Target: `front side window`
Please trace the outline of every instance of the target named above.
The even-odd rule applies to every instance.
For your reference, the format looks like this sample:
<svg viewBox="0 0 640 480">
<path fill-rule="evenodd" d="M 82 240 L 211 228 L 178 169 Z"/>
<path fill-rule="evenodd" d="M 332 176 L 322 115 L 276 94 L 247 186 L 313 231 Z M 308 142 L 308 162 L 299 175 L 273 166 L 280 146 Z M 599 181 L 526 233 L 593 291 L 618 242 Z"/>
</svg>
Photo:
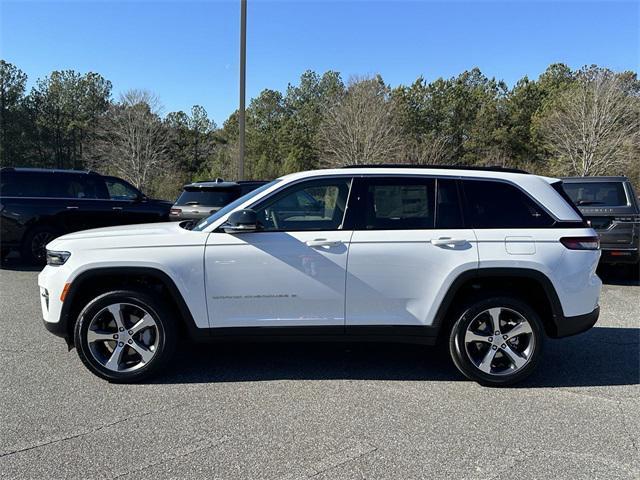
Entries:
<svg viewBox="0 0 640 480">
<path fill-rule="evenodd" d="M 507 183 L 494 181 L 470 180 L 464 180 L 463 184 L 466 201 L 466 212 L 465 217 L 471 227 L 476 228 L 539 228 L 549 226 L 554 223 L 553 219 L 536 203 L 523 192 L 516 187 Z"/>
<path fill-rule="evenodd" d="M 316 180 L 299 183 L 269 198 L 254 208 L 263 230 L 268 231 L 302 231 L 325 230 L 337 230 L 341 228 L 344 218 L 351 182 L 351 178 L 338 178 L 325 180 Z"/>
<path fill-rule="evenodd" d="M 125 182 L 119 179 L 111 177 L 107 177 L 105 181 L 111 200 L 135 200 L 139 198 L 140 194 L 137 190 Z"/>
<path fill-rule="evenodd" d="M 373 178 L 366 181 L 364 188 L 364 222 L 361 228 L 371 230 L 422 229 L 433 229 L 435 217 L 434 212 L 435 184 L 433 179 L 423 178 Z"/>
</svg>

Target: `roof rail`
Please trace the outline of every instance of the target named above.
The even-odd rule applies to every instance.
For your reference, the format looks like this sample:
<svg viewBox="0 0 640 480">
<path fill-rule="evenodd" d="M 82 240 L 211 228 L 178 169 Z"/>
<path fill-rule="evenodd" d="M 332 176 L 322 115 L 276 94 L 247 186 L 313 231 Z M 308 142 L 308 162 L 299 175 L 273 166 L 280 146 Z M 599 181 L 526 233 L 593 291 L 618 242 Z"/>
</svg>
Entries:
<svg viewBox="0 0 640 480">
<path fill-rule="evenodd" d="M 4 172 L 13 171 L 17 172 L 34 173 L 42 172 L 47 173 L 65 173 L 80 174 L 101 175 L 97 172 L 92 170 L 66 169 L 51 168 L 33 167 L 2 167 L 0 171 Z"/>
<path fill-rule="evenodd" d="M 343 168 L 405 168 L 428 169 L 466 170 L 489 171 L 513 173 L 530 174 L 527 171 L 520 169 L 497 166 L 477 166 L 455 165 L 429 165 L 407 164 L 360 164 L 358 165 L 351 165 L 340 167 Z"/>
</svg>

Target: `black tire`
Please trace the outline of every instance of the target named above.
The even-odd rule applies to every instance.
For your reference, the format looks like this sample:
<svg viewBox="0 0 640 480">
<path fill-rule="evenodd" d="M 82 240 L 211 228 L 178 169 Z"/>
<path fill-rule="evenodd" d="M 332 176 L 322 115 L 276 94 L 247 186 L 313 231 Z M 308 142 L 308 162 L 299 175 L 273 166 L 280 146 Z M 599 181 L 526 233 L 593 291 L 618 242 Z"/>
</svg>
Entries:
<svg viewBox="0 0 640 480">
<path fill-rule="evenodd" d="M 47 243 L 59 236 L 59 232 L 55 227 L 47 225 L 39 225 L 30 229 L 22 240 L 21 251 L 21 257 L 24 262 L 30 264 L 44 265 L 46 262 L 46 251 L 45 247 Z"/>
<path fill-rule="evenodd" d="M 88 369 L 96 375 L 113 383 L 134 383 L 149 379 L 164 369 L 173 356 L 176 347 L 177 337 L 176 319 L 171 308 L 144 292 L 120 290 L 108 292 L 97 297 L 87 304 L 80 314 L 74 328 L 74 338 L 79 357 Z M 95 347 L 90 347 L 88 339 L 88 330 L 93 320 L 99 315 L 104 315 L 105 308 L 117 304 L 127 304 L 134 312 L 136 308 L 143 310 L 151 316 L 155 323 L 153 335 L 157 342 L 153 347 L 153 357 L 147 362 L 139 361 L 139 366 L 134 370 L 117 372 L 105 367 L 98 359 L 99 355 Z M 126 356 L 135 358 L 136 352 L 126 344 L 119 343 Z M 118 342 L 109 340 L 98 345 L 109 353 L 108 349 L 116 347 Z M 117 329 L 112 332 L 117 334 Z"/>
<path fill-rule="evenodd" d="M 537 313 L 526 303 L 517 298 L 505 296 L 494 296 L 489 298 L 472 302 L 459 313 L 456 321 L 451 330 L 449 338 L 449 351 L 455 365 L 466 377 L 485 386 L 505 386 L 512 385 L 525 379 L 535 370 L 541 356 L 544 338 L 544 331 L 542 323 Z M 498 363 L 508 364 L 509 356 L 502 353 L 501 348 L 505 345 L 493 345 L 489 343 L 480 342 L 467 344 L 465 338 L 468 329 L 472 322 L 478 322 L 482 325 L 483 312 L 493 308 L 501 308 L 505 309 L 507 317 L 518 314 L 527 321 L 532 332 L 508 342 L 523 342 L 521 344 L 509 343 L 508 347 L 513 349 L 522 348 L 528 345 L 532 348 L 526 362 L 521 367 L 512 371 L 508 367 L 501 371 L 497 368 L 495 374 L 493 366 L 497 359 L 494 356 L 492 362 L 487 362 L 490 373 L 481 371 L 477 363 L 478 358 L 489 353 L 489 349 L 499 352 Z M 503 324 L 501 329 L 505 329 L 503 334 L 508 334 L 510 330 L 509 325 L 500 320 Z M 469 351 L 473 348 L 477 350 L 478 356 L 474 359 Z M 503 337 L 493 335 L 487 339 Z M 500 344 L 503 340 L 495 340 Z M 511 362 L 513 369 L 515 364 Z"/>
</svg>

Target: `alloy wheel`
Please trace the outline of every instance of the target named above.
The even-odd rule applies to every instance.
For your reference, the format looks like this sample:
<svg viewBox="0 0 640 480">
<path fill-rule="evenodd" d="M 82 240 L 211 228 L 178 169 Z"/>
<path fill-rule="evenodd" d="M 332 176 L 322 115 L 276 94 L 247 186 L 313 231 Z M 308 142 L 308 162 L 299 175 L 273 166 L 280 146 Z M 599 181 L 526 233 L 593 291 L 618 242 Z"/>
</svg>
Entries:
<svg viewBox="0 0 640 480">
<path fill-rule="evenodd" d="M 160 333 L 157 322 L 149 312 L 139 306 L 127 303 L 114 303 L 100 310 L 91 320 L 88 327 L 86 338 L 91 354 L 98 363 L 108 370 L 119 373 L 135 371 L 152 361 L 158 349 L 160 338 Z"/>
<path fill-rule="evenodd" d="M 46 245 L 57 237 L 53 233 L 46 231 L 42 231 L 35 234 L 32 239 L 31 244 L 31 251 L 33 258 L 40 262 L 44 262 L 46 255 Z"/>
<path fill-rule="evenodd" d="M 493 307 L 485 310 L 475 316 L 468 326 L 465 332 L 464 343 L 467 355 L 476 368 L 486 374 L 495 375 L 507 375 L 515 373 L 528 364 L 536 348 L 535 339 L 531 325 L 523 315 L 512 309 L 504 307 Z"/>
</svg>

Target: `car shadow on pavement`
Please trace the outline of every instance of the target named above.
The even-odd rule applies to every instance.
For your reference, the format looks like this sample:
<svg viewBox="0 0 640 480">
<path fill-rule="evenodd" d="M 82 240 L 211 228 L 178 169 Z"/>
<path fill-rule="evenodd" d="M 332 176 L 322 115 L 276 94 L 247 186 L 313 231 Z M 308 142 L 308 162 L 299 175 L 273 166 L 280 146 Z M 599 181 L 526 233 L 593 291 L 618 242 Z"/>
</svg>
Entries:
<svg viewBox="0 0 640 480">
<path fill-rule="evenodd" d="M 398 381 L 460 381 L 465 379 L 454 367 L 446 351 L 442 348 L 400 344 L 302 343 L 295 344 L 283 343 L 225 343 L 182 347 L 176 356 L 178 361 L 164 374 L 152 383 L 184 383 L 239 382 L 279 380 L 369 380 Z M 597 327 L 585 333 L 574 337 L 546 342 L 543 356 L 536 372 L 518 387 L 538 388 L 631 385 L 640 383 L 640 353 L 639 349 L 640 329 Z"/>
<path fill-rule="evenodd" d="M 0 272 L 3 270 L 13 271 L 32 272 L 37 272 L 41 271 L 45 267 L 42 265 L 33 265 L 26 263 L 22 262 L 19 256 L 15 256 L 12 254 L 7 259 L 0 261 Z"/>
<path fill-rule="evenodd" d="M 640 286 L 640 277 L 639 272 L 635 271 L 634 266 L 626 265 L 602 265 L 598 267 L 597 274 L 605 285 L 634 286 Z"/>
</svg>

